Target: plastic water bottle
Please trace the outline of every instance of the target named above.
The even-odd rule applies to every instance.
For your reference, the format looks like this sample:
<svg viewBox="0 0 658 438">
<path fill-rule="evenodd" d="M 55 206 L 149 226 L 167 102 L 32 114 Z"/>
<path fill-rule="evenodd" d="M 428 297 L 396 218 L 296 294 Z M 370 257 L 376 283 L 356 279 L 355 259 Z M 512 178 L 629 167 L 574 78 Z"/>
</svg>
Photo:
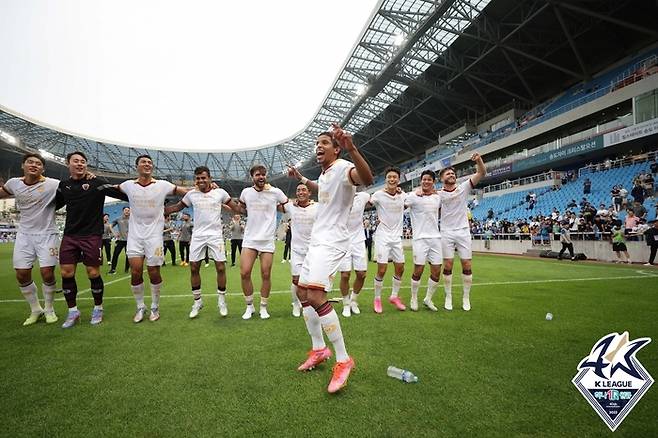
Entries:
<svg viewBox="0 0 658 438">
<path fill-rule="evenodd" d="M 419 378 L 409 371 L 398 368 L 393 366 L 389 366 L 387 370 L 387 375 L 402 381 L 406 383 L 417 383 Z"/>
<path fill-rule="evenodd" d="M 549 312 L 549 313 L 546 314 L 545 318 L 547 321 L 551 321 L 553 318 L 553 314 Z"/>
</svg>

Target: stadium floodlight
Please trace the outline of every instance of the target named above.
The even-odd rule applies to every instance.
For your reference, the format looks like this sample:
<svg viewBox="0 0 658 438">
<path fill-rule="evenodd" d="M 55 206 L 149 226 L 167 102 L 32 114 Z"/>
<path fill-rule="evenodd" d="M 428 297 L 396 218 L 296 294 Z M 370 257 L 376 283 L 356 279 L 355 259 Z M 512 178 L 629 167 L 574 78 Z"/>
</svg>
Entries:
<svg viewBox="0 0 658 438">
<path fill-rule="evenodd" d="M 402 46 L 405 41 L 405 35 L 401 33 L 396 33 L 393 41 L 393 45 L 394 47 L 398 47 Z"/>
<path fill-rule="evenodd" d="M 368 89 L 368 86 L 364 84 L 360 84 L 356 89 L 355 91 L 357 96 L 360 96 L 358 97 L 365 95 Z"/>
<path fill-rule="evenodd" d="M 17 138 L 4 131 L 0 131 L 0 138 L 7 143 L 11 145 L 16 145 L 17 143 Z"/>
</svg>

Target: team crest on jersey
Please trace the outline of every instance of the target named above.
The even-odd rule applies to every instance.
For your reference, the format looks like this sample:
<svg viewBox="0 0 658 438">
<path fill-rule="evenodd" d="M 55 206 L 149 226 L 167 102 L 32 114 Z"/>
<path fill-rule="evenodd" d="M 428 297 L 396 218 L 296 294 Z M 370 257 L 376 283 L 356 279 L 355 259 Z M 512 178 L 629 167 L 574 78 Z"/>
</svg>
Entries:
<svg viewBox="0 0 658 438">
<path fill-rule="evenodd" d="M 636 357 L 636 353 L 642 348 L 651 342 L 651 338 L 640 338 L 630 341 L 628 331 L 621 334 L 615 332 L 605 336 L 595 343 L 589 355 L 582 360 L 578 367 L 579 371 L 572 381 L 575 386 L 611 430 L 615 430 L 647 391 L 654 381 Z"/>
<path fill-rule="evenodd" d="M 82 189 L 86 191 L 87 190 L 88 190 L 90 186 L 88 186 L 90 185 L 86 183 L 82 185 Z"/>
</svg>

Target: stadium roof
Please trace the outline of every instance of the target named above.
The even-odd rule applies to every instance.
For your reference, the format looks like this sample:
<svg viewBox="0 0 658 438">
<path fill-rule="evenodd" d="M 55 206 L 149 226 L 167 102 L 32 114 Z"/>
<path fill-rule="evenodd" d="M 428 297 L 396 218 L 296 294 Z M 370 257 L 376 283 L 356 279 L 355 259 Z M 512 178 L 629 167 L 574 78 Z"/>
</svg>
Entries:
<svg viewBox="0 0 658 438">
<path fill-rule="evenodd" d="M 192 168 L 200 164 L 207 164 L 217 178 L 246 181 L 248 167 L 255 163 L 264 163 L 274 174 L 283 172 L 287 163 L 302 165 L 306 174 L 314 171 L 313 143 L 316 135 L 337 120 L 354 133 L 359 147 L 376 171 L 388 165 L 421 156 L 428 147 L 436 145 L 439 133 L 471 121 L 478 121 L 499 110 L 514 105 L 529 108 L 558 93 L 571 84 L 587 80 L 604 68 L 658 41 L 654 20 L 658 7 L 654 2 L 612 1 L 528 1 L 504 0 L 482 1 L 448 0 L 441 2 L 417 0 L 383 0 L 363 31 L 351 54 L 312 121 L 306 129 L 286 142 L 258 150 L 227 153 L 184 153 L 150 150 L 161 176 L 189 177 Z M 0 114 L 0 127 L 19 137 L 25 146 L 44 149 L 60 157 L 68 151 L 81 148 L 88 153 L 92 165 L 109 171 L 132 173 L 134 157 L 145 150 L 100 143 L 55 132 L 4 112 Z"/>
</svg>

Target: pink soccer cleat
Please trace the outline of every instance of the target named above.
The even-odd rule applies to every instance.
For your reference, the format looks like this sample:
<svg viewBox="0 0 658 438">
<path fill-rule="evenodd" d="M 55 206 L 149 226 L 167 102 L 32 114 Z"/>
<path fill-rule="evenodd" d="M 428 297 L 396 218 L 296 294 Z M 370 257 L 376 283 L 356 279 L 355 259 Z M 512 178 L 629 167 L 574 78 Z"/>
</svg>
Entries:
<svg viewBox="0 0 658 438">
<path fill-rule="evenodd" d="M 330 349 L 327 347 L 317 350 L 313 350 L 309 351 L 307 359 L 298 367 L 298 371 L 307 371 L 311 370 L 323 362 L 330 358 L 332 354 Z"/>
<path fill-rule="evenodd" d="M 395 296 L 396 297 L 389 297 L 389 302 L 395 306 L 398 310 L 402 311 L 406 310 L 406 306 L 402 303 L 399 297 Z"/>
<path fill-rule="evenodd" d="M 354 360 L 350 357 L 347 361 L 343 362 L 336 362 L 333 368 L 333 375 L 328 387 L 328 393 L 335 393 L 347 385 L 347 381 L 351 372 L 355 366 Z"/>
<path fill-rule="evenodd" d="M 374 300 L 374 309 L 375 313 L 381 314 L 383 310 L 382 309 L 381 297 L 376 297 Z"/>
</svg>

